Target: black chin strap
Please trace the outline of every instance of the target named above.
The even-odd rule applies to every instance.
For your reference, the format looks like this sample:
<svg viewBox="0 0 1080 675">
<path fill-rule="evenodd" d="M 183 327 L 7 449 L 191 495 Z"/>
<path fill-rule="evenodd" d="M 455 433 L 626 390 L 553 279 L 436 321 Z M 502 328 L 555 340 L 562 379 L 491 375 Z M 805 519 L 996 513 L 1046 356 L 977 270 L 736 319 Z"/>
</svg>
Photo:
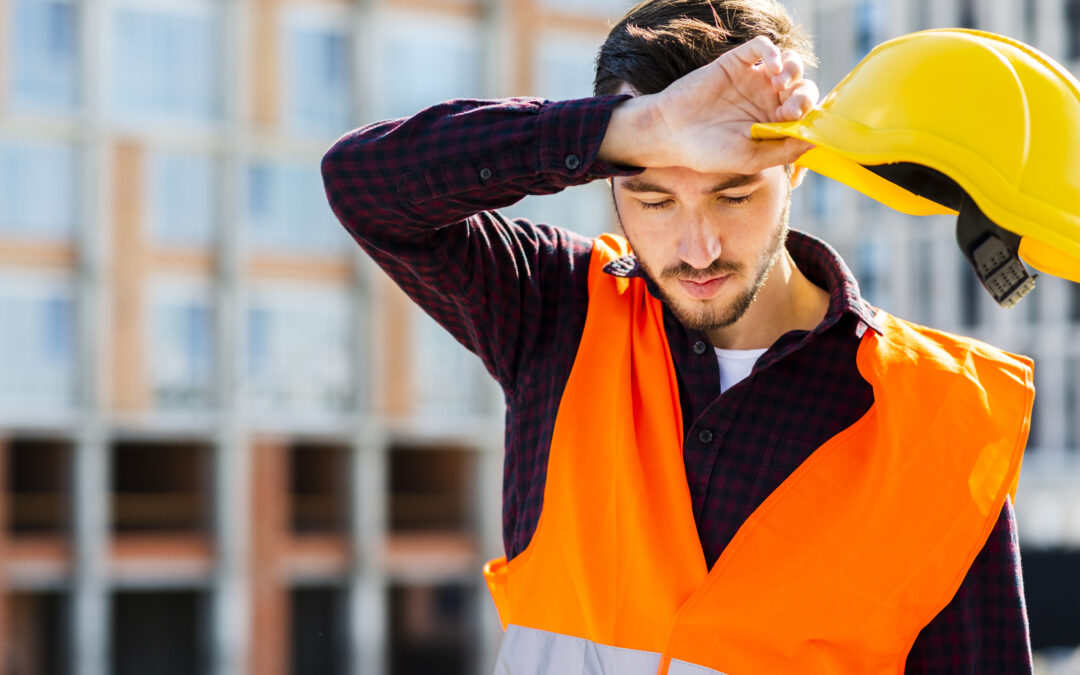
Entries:
<svg viewBox="0 0 1080 675">
<path fill-rule="evenodd" d="M 972 266 L 982 285 L 1001 307 L 1012 307 L 1035 286 L 1035 277 L 1029 273 L 1018 255 L 1020 237 L 1002 228 L 988 218 L 958 184 L 946 175 L 928 167 L 911 163 L 896 163 L 863 167 L 917 195 L 958 211 L 956 236 L 959 247 Z"/>
</svg>

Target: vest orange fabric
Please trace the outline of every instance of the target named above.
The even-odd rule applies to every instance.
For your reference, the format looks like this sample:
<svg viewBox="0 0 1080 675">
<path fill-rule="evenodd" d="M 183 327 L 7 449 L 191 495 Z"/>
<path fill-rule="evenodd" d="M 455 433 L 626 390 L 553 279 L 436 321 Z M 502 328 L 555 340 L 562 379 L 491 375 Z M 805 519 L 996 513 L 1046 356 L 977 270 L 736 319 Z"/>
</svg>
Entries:
<svg viewBox="0 0 1080 675">
<path fill-rule="evenodd" d="M 654 672 L 702 672 L 674 667 L 686 663 L 731 675 L 767 673 L 900 673 L 918 632 L 950 601 L 991 530 L 1007 495 L 1015 489 L 1034 396 L 1031 362 L 978 343 L 883 316 L 883 334 L 868 329 L 857 352 L 857 367 L 873 388 L 875 403 L 859 421 L 818 448 L 744 523 L 711 570 L 704 559 L 693 516 L 682 456 L 682 421 L 675 373 L 664 331 L 660 305 L 640 279 L 619 279 L 601 272 L 605 263 L 628 252 L 626 241 L 608 234 L 594 244 L 589 274 L 590 303 L 582 340 L 557 416 L 550 453 L 542 513 L 530 544 L 518 557 L 489 562 L 484 573 L 504 625 L 659 656 Z"/>
</svg>

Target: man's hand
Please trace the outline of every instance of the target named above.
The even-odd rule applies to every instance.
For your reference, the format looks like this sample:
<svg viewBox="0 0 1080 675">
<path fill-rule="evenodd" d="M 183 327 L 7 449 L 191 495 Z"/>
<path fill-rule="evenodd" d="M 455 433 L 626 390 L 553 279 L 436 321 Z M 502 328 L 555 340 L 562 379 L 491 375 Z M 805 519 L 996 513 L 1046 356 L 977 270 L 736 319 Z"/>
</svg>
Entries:
<svg viewBox="0 0 1080 675">
<path fill-rule="evenodd" d="M 803 79 L 803 62 L 795 52 L 782 52 L 767 37 L 760 36 L 727 52 L 711 63 L 684 76 L 657 94 L 637 96 L 620 104 L 615 108 L 599 153 L 599 159 L 617 165 L 645 167 L 682 166 L 703 173 L 755 173 L 770 166 L 791 163 L 812 146 L 798 139 L 758 140 L 751 139 L 750 128 L 754 123 L 800 120 L 817 101 L 819 93 L 813 81 Z"/>
</svg>

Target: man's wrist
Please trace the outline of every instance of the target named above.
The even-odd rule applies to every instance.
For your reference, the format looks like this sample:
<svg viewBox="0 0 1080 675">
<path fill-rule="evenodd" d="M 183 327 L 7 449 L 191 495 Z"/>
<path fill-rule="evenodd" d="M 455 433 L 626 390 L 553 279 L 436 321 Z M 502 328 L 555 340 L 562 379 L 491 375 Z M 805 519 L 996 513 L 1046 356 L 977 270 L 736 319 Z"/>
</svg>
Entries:
<svg viewBox="0 0 1080 675">
<path fill-rule="evenodd" d="M 664 166 L 660 153 L 664 145 L 658 138 L 663 127 L 658 121 L 652 96 L 635 96 L 621 102 L 613 109 L 606 132 L 597 156 L 599 160 L 615 166 L 633 167 Z"/>
</svg>

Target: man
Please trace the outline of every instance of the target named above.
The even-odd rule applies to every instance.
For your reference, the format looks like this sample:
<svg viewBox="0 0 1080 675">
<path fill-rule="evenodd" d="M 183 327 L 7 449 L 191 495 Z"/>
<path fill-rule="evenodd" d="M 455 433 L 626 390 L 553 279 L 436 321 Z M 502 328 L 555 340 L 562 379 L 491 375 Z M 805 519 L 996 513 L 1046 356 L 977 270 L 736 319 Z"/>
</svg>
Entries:
<svg viewBox="0 0 1080 675">
<path fill-rule="evenodd" d="M 905 324 L 868 306 L 843 260 L 822 241 L 787 228 L 790 193 L 802 177 L 790 164 L 809 147 L 797 140 L 750 141 L 752 123 L 800 119 L 818 98 L 815 85 L 801 76 L 812 55 L 805 35 L 773 0 L 650 0 L 632 9 L 612 30 L 597 59 L 596 98 L 557 102 L 529 99 L 446 102 L 406 119 L 377 123 L 341 138 L 322 163 L 328 197 L 342 224 L 411 297 L 481 358 L 507 394 L 503 559 L 484 570 L 507 631 L 497 672 L 619 673 L 898 672 L 1030 672 L 1031 666 L 1014 519 L 1007 493 L 1015 483 L 1031 405 L 1030 364 L 982 345 Z M 496 212 L 529 194 L 545 194 L 596 179 L 608 179 L 624 236 L 590 240 L 558 227 L 506 219 Z"/>
</svg>

